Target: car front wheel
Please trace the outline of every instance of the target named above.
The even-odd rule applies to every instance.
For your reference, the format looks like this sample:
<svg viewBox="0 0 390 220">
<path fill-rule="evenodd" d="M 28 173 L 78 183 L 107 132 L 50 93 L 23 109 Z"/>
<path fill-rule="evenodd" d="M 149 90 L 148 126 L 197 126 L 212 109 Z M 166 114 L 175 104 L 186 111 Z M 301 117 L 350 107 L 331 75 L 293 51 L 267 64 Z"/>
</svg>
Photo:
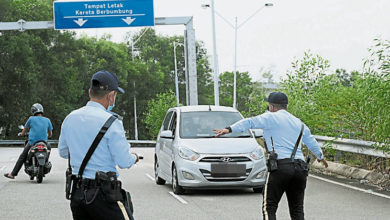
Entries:
<svg viewBox="0 0 390 220">
<path fill-rule="evenodd" d="M 159 164 L 157 158 L 155 158 L 154 168 L 155 176 L 155 180 L 156 184 L 160 185 L 164 185 L 166 182 L 165 180 L 160 177 L 159 176 Z"/>
<path fill-rule="evenodd" d="M 173 191 L 174 193 L 179 195 L 184 193 L 184 191 L 183 187 L 179 185 L 177 171 L 175 165 L 173 165 L 172 172 L 172 185 Z"/>
</svg>

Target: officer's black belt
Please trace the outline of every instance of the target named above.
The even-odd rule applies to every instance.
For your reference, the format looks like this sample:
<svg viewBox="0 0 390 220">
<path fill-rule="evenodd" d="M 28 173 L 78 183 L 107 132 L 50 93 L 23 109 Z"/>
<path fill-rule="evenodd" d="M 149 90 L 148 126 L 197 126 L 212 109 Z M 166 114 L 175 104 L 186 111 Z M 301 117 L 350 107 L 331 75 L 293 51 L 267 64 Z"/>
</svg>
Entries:
<svg viewBox="0 0 390 220">
<path fill-rule="evenodd" d="M 78 186 L 83 186 L 83 187 L 88 189 L 91 188 L 95 188 L 99 185 L 97 185 L 97 181 L 96 181 L 93 179 L 84 178 L 80 181 L 77 177 L 76 182 Z"/>
<path fill-rule="evenodd" d="M 283 159 L 277 160 L 278 165 L 287 164 L 301 163 L 305 163 L 303 160 L 299 159 L 294 159 L 293 162 L 290 158 L 287 158 Z"/>
</svg>

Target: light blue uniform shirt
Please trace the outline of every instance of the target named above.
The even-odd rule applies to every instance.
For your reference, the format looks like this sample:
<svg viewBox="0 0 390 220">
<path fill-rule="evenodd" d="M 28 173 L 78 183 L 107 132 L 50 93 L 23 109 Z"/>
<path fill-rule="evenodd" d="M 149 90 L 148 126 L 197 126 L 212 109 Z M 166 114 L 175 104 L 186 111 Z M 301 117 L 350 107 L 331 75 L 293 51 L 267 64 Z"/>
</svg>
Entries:
<svg viewBox="0 0 390 220">
<path fill-rule="evenodd" d="M 104 124 L 111 115 L 102 105 L 96 102 L 89 101 L 87 105 L 70 113 L 65 119 L 62 124 L 58 148 L 59 154 L 62 158 L 68 159 L 68 152 L 70 152 L 71 166 L 73 170 L 73 174 L 77 175 L 82 162 L 93 141 Z M 95 172 L 100 171 L 107 172 L 111 171 L 116 172 L 118 177 L 120 175 L 116 169 L 116 165 L 120 168 L 129 168 L 136 162 L 136 156 L 130 153 L 130 146 L 126 139 L 122 121 L 116 119 L 107 131 L 88 162 L 83 174 L 83 178 L 95 179 Z"/>
<path fill-rule="evenodd" d="M 31 146 L 40 140 L 47 141 L 48 139 L 48 132 L 53 130 L 53 127 L 51 122 L 48 118 L 41 116 L 31 116 L 28 120 L 25 125 L 25 128 L 29 128 L 29 145 L 31 145 Z"/>
<path fill-rule="evenodd" d="M 275 151 L 278 155 L 278 159 L 290 158 L 301 129 L 303 122 L 285 110 L 280 110 L 276 112 L 267 112 L 252 118 L 242 119 L 231 126 L 232 132 L 241 132 L 250 129 L 263 129 L 264 133 L 264 137 L 269 151 L 272 151 L 272 147 L 271 136 L 272 138 Z M 304 158 L 301 147 L 302 141 L 318 159 L 323 159 L 323 154 L 321 149 L 308 127 L 304 124 L 304 130 L 300 145 L 299 146 L 296 153 L 295 159 L 299 159 L 304 160 Z"/>
</svg>

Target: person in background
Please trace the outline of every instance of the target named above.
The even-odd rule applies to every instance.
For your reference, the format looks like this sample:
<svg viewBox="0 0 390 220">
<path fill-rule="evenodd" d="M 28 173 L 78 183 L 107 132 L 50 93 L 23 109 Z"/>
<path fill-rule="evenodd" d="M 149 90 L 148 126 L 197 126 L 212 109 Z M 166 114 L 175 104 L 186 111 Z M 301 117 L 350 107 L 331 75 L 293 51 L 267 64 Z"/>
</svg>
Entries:
<svg viewBox="0 0 390 220">
<path fill-rule="evenodd" d="M 13 179 L 17 176 L 22 166 L 26 161 L 30 148 L 38 141 L 44 140 L 43 141 L 47 142 L 48 138 L 52 136 L 52 132 L 53 128 L 51 121 L 47 118 L 43 116 L 44 110 L 42 105 L 38 103 L 32 104 L 31 110 L 32 116 L 28 120 L 25 125 L 23 130 L 17 136 L 24 136 L 29 131 L 29 136 L 27 145 L 25 146 L 23 151 L 20 155 L 11 173 L 4 174 L 4 176 L 8 178 Z M 47 143 L 47 145 L 50 150 L 50 145 Z"/>
</svg>

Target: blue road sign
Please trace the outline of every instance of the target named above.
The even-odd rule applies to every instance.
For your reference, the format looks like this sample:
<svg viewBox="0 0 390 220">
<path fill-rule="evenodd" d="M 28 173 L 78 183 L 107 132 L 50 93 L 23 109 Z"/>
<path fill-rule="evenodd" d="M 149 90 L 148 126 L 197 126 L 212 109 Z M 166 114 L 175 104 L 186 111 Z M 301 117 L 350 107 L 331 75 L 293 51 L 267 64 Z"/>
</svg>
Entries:
<svg viewBox="0 0 390 220">
<path fill-rule="evenodd" d="M 55 2 L 53 3 L 54 13 L 54 25 L 55 29 L 70 29 L 93 28 L 129 27 L 140 26 L 154 26 L 154 15 L 153 0 L 113 0 L 109 1 L 67 1 Z"/>
</svg>

